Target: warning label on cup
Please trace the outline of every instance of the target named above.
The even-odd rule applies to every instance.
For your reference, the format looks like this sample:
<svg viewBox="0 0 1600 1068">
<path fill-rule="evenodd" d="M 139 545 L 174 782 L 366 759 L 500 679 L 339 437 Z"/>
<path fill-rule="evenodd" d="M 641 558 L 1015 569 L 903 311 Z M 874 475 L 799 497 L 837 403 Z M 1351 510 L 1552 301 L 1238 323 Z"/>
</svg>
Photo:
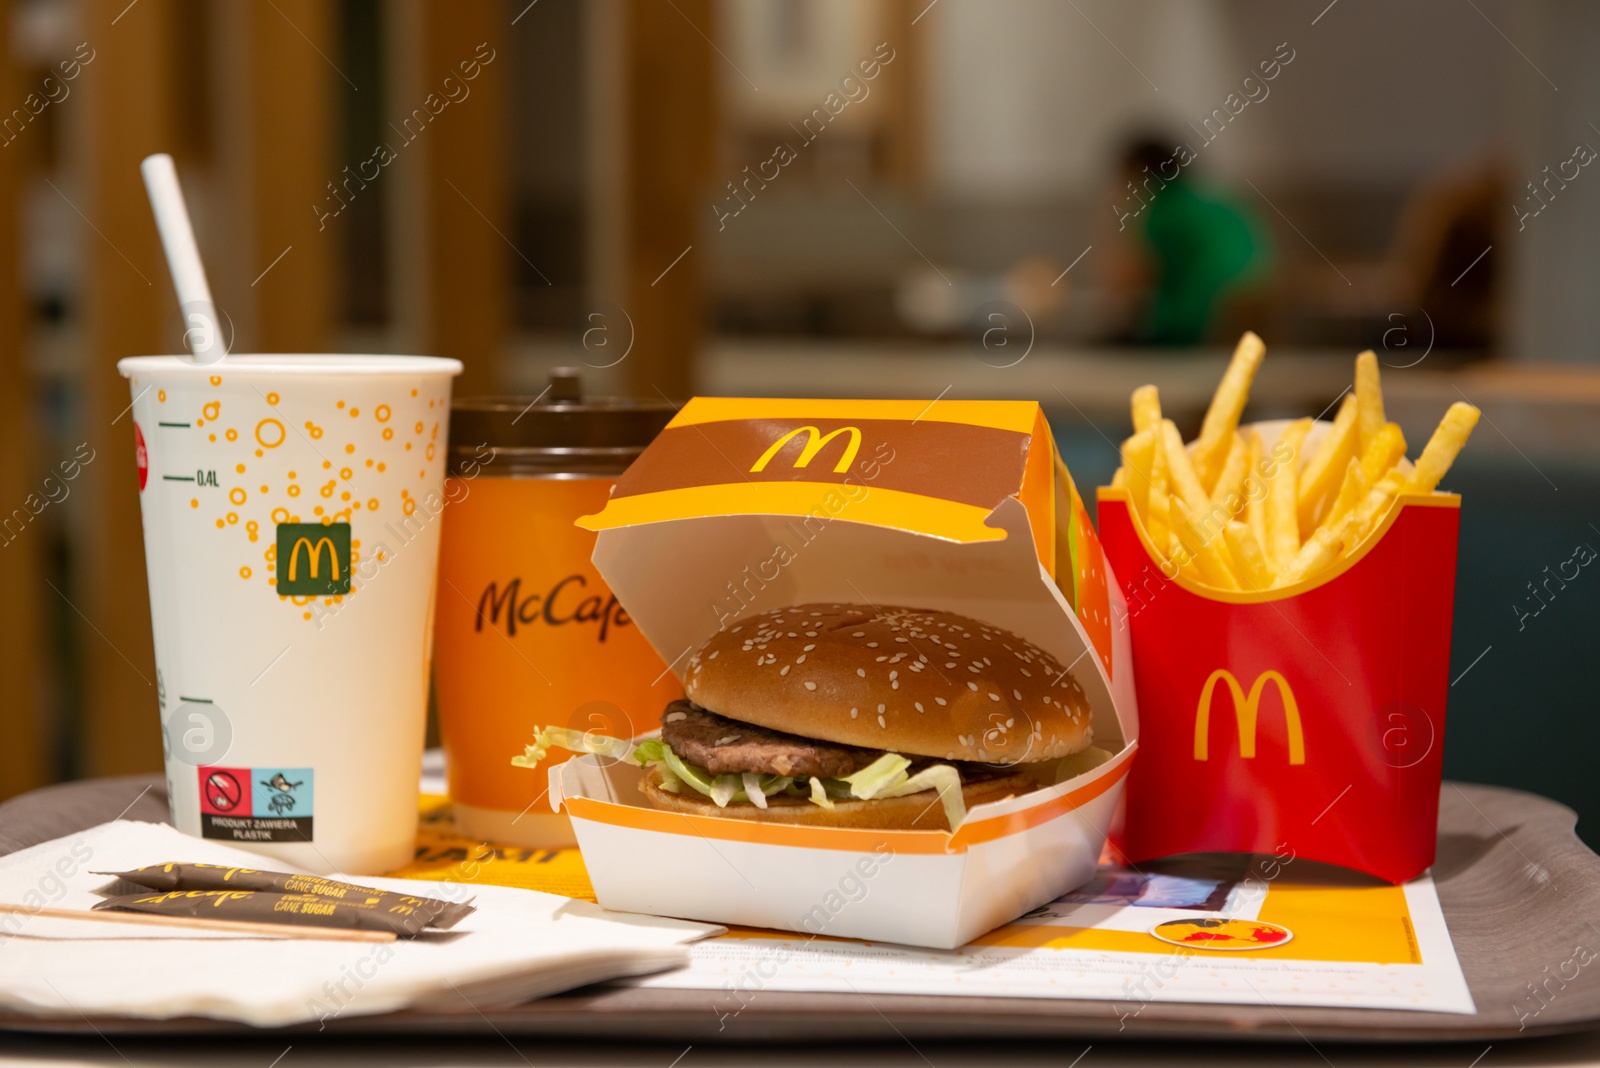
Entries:
<svg viewBox="0 0 1600 1068">
<path fill-rule="evenodd" d="M 264 768 L 201 767 L 198 771 L 199 782 L 202 838 L 245 842 L 296 842 L 313 840 L 314 769 L 271 767 Z"/>
</svg>

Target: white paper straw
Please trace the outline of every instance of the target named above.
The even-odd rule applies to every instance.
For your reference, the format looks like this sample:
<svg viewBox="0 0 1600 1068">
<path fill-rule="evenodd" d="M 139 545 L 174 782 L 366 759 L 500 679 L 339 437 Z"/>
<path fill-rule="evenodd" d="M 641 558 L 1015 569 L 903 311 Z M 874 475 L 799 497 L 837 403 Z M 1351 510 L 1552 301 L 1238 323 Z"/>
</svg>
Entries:
<svg viewBox="0 0 1600 1068">
<path fill-rule="evenodd" d="M 182 313 L 186 342 L 196 363 L 207 364 L 221 361 L 227 350 L 172 157 L 164 152 L 146 157 L 140 167 Z"/>
</svg>

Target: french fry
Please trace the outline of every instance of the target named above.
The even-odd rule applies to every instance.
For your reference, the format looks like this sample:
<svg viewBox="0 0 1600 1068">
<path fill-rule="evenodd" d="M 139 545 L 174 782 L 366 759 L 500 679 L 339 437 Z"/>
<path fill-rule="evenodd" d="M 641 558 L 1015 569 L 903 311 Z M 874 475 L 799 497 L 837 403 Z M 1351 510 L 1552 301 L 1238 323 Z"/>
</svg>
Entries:
<svg viewBox="0 0 1600 1068">
<path fill-rule="evenodd" d="M 1203 487 L 1175 425 L 1171 419 L 1163 419 L 1160 424 L 1162 450 L 1165 455 L 1170 486 L 1174 496 L 1181 499 L 1193 512 L 1203 512 L 1209 509 L 1210 497 Z"/>
<path fill-rule="evenodd" d="M 1375 483 L 1406 454 L 1406 444 L 1403 433 L 1397 424 L 1390 422 L 1384 424 L 1363 449 L 1361 456 L 1362 473 L 1368 484 Z"/>
<path fill-rule="evenodd" d="M 1339 557 L 1348 519 L 1337 525 L 1319 528 L 1286 565 L 1280 569 L 1274 582 L 1274 587 L 1285 587 L 1309 578 L 1333 564 Z"/>
<path fill-rule="evenodd" d="M 1311 456 L 1304 449 L 1314 421 L 1305 418 L 1287 424 L 1269 451 L 1257 429 L 1239 429 L 1239 420 L 1265 351 L 1259 337 L 1248 331 L 1240 340 L 1195 441 L 1185 445 L 1172 419 L 1163 418 L 1155 385 L 1135 389 L 1130 404 L 1135 433 L 1124 441 L 1112 485 L 1127 489 L 1129 506 L 1148 538 L 1153 555 L 1192 583 L 1224 590 L 1282 589 L 1317 577 L 1369 538 L 1402 494 L 1434 492 L 1467 441 L 1481 414 L 1468 403 L 1452 404 L 1412 469 L 1401 469 L 1407 447 L 1401 427 L 1386 420 L 1376 355 L 1369 350 L 1357 356 L 1354 387 Z"/>
<path fill-rule="evenodd" d="M 1195 466 L 1203 485 L 1214 485 L 1221 471 L 1248 397 L 1250 388 L 1264 355 L 1264 344 L 1255 333 L 1247 331 L 1238 342 L 1228 368 L 1212 399 L 1196 441 Z"/>
<path fill-rule="evenodd" d="M 1244 499 L 1242 491 L 1248 465 L 1248 449 L 1241 435 L 1235 432 L 1226 460 L 1210 498 L 1214 510 L 1220 508 L 1230 520 L 1243 511 Z M 1233 507 L 1228 504 L 1230 498 L 1234 503 Z"/>
<path fill-rule="evenodd" d="M 1121 450 L 1125 480 L 1123 484 L 1128 487 L 1133 509 L 1142 516 L 1148 511 L 1149 494 L 1152 483 L 1153 464 L 1156 447 L 1156 430 L 1148 428 L 1136 433 L 1124 441 Z"/>
<path fill-rule="evenodd" d="M 1379 375 L 1378 362 L 1374 352 L 1368 350 L 1358 355 L 1355 368 L 1354 391 L 1357 403 L 1360 449 L 1364 452 L 1374 437 L 1386 422 Z"/>
<path fill-rule="evenodd" d="M 1298 472 L 1303 444 L 1311 425 L 1311 419 L 1300 419 L 1287 425 L 1273 448 L 1273 473 L 1268 482 L 1268 492 L 1265 504 L 1267 537 L 1264 547 L 1266 555 L 1275 573 L 1284 569 L 1302 548 L 1298 518 Z"/>
<path fill-rule="evenodd" d="M 1195 559 L 1179 542 L 1176 535 L 1169 530 L 1167 534 L 1168 558 L 1173 562 L 1181 576 L 1198 585 L 1206 585 L 1205 581 L 1201 574 Z"/>
<path fill-rule="evenodd" d="M 1247 449 L 1248 471 L 1244 487 L 1246 500 L 1245 520 L 1259 545 L 1265 547 L 1267 535 L 1265 501 L 1268 492 L 1268 488 L 1263 471 L 1263 445 L 1259 433 L 1252 429 L 1248 433 Z"/>
<path fill-rule="evenodd" d="M 1405 492 L 1430 493 L 1434 491 L 1464 446 L 1480 417 L 1480 411 L 1472 405 L 1464 402 L 1454 402 L 1450 407 L 1424 448 L 1405 487 Z"/>
<path fill-rule="evenodd" d="M 1131 397 L 1131 414 L 1133 427 L 1136 432 L 1147 430 L 1158 425 L 1162 418 L 1162 414 L 1157 387 L 1153 385 L 1143 385 L 1134 390 Z"/>
<path fill-rule="evenodd" d="M 1368 536 L 1379 520 L 1392 504 L 1397 495 L 1405 489 L 1409 476 L 1396 466 L 1374 484 L 1345 520 L 1344 538 L 1347 549 L 1352 549 Z"/>
<path fill-rule="evenodd" d="M 1259 544 L 1247 524 L 1231 520 L 1224 529 L 1223 534 L 1232 559 L 1237 567 L 1239 576 L 1246 588 L 1257 591 L 1269 589 L 1275 579 Z"/>
<path fill-rule="evenodd" d="M 1193 511 L 1180 497 L 1172 500 L 1173 530 L 1182 547 L 1194 557 L 1202 581 L 1208 585 L 1227 590 L 1239 590 L 1239 586 L 1220 538 L 1206 538 L 1196 525 Z"/>
<path fill-rule="evenodd" d="M 1358 454 L 1357 402 L 1352 392 L 1345 395 L 1331 427 L 1300 473 L 1297 495 L 1300 529 L 1310 531 L 1316 524 L 1319 511 L 1326 511 L 1321 506 L 1335 493 L 1345 472 L 1347 461 Z"/>
<path fill-rule="evenodd" d="M 1163 472 L 1158 479 L 1150 483 L 1150 512 L 1144 524 L 1144 532 L 1150 536 L 1150 545 L 1167 545 L 1173 535 L 1173 500 L 1166 492 L 1166 476 Z"/>
<path fill-rule="evenodd" d="M 1353 457 L 1348 461 L 1338 494 L 1322 522 L 1322 526 L 1331 526 L 1340 522 L 1349 515 L 1365 496 L 1370 485 L 1363 474 L 1360 461 Z"/>
</svg>

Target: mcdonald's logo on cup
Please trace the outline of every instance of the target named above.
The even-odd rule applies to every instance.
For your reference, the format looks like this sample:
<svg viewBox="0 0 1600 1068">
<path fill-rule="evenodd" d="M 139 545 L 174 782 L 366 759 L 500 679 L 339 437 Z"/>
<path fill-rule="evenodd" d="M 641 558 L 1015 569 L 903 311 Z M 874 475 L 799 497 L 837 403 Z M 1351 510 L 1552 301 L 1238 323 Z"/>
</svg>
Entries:
<svg viewBox="0 0 1600 1068">
<path fill-rule="evenodd" d="M 861 431 L 855 426 L 841 427 L 823 435 L 817 426 L 804 425 L 786 433 L 770 446 L 749 470 L 752 474 L 762 472 L 773 458 L 788 444 L 803 433 L 807 438 L 792 466 L 796 469 L 806 468 L 817 454 L 832 440 L 842 434 L 849 434 L 848 442 L 833 469 L 836 474 L 842 474 L 848 471 L 858 452 L 862 441 Z"/>
<path fill-rule="evenodd" d="M 1224 683 L 1233 702 L 1241 757 L 1247 759 L 1255 757 L 1258 717 L 1261 697 L 1268 682 L 1275 683 L 1285 715 L 1289 765 L 1303 765 L 1306 761 L 1302 723 L 1293 690 L 1282 674 L 1274 670 L 1264 671 L 1256 678 L 1247 694 L 1232 672 L 1225 668 L 1218 668 L 1209 675 L 1200 692 L 1195 717 L 1193 752 L 1195 761 L 1208 761 L 1209 747 L 1210 714 L 1218 683 Z"/>
<path fill-rule="evenodd" d="M 276 528 L 277 593 L 281 595 L 332 596 L 349 594 L 351 585 L 351 526 L 347 523 L 279 523 Z"/>
</svg>

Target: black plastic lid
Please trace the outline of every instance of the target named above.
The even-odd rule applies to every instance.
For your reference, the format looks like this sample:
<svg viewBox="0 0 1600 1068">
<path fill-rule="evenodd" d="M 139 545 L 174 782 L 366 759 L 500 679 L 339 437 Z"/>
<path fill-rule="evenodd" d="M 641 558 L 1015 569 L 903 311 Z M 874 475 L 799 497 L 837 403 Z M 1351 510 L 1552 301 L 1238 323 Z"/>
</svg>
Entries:
<svg viewBox="0 0 1600 1068">
<path fill-rule="evenodd" d="M 552 370 L 550 388 L 536 397 L 506 396 L 456 399 L 451 405 L 450 438 L 451 473 L 460 475 L 466 462 L 475 460 L 483 474 L 497 475 L 620 472 L 663 429 L 677 411 L 670 402 L 581 396 L 581 372 L 570 367 Z M 493 457 L 485 462 L 486 449 Z"/>
</svg>

